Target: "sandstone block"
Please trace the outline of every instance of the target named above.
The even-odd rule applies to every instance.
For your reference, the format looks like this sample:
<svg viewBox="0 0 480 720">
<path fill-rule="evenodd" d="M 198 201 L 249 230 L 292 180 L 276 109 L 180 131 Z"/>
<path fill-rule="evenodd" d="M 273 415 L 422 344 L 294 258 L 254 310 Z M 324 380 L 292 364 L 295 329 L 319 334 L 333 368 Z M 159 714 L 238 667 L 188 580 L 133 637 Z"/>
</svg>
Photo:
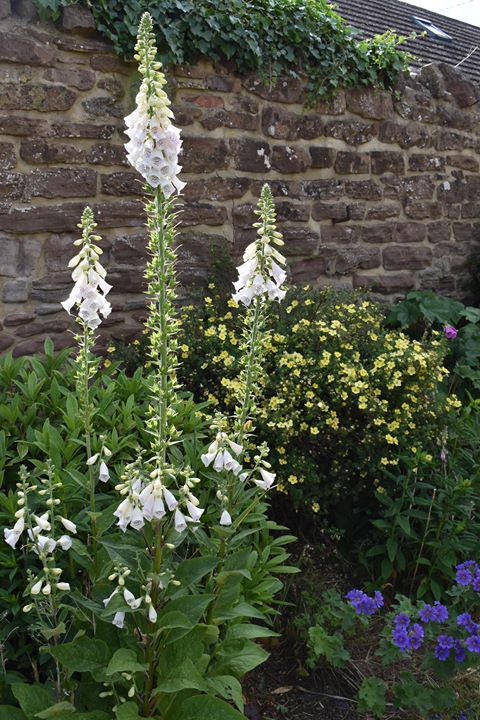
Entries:
<svg viewBox="0 0 480 720">
<path fill-rule="evenodd" d="M 442 211 L 443 209 L 441 203 L 425 201 L 414 201 L 406 204 L 404 209 L 405 215 L 409 218 L 418 219 L 437 218 L 442 216 Z"/>
<path fill-rule="evenodd" d="M 13 327 L 34 321 L 36 317 L 34 313 L 26 312 L 14 312 L 16 313 L 11 313 L 5 316 L 3 323 L 5 327 Z"/>
<path fill-rule="evenodd" d="M 402 273 L 396 273 L 370 276 L 356 273 L 353 277 L 353 288 L 366 288 L 373 292 L 385 295 L 396 293 L 405 293 L 414 287 L 415 282 L 412 273 L 406 272 Z"/>
<path fill-rule="evenodd" d="M 436 222 L 428 223 L 426 227 L 427 227 L 427 238 L 430 243 L 448 242 L 451 237 L 451 224 L 446 220 Z"/>
<path fill-rule="evenodd" d="M 15 277 L 17 273 L 18 264 L 20 252 L 20 244 L 16 238 L 3 235 L 0 235 L 0 255 L 1 259 L 0 268 L 0 277 Z"/>
<path fill-rule="evenodd" d="M 61 85 L 51 85 L 27 83 L 23 84 L 11 83 L 5 82 L 0 84 L 0 110 L 20 110 L 48 112 L 63 112 L 69 109 L 73 104 L 77 97 L 77 93 L 72 90 Z"/>
<path fill-rule="evenodd" d="M 220 109 L 205 112 L 200 122 L 203 127 L 208 130 L 214 130 L 219 127 L 225 127 L 249 131 L 253 131 L 257 129 L 257 119 L 255 115 Z"/>
<path fill-rule="evenodd" d="M 112 261 L 114 265 L 143 266 L 148 256 L 147 245 L 147 232 L 124 235 L 115 239 L 112 248 Z"/>
<path fill-rule="evenodd" d="M 50 134 L 50 123 L 46 120 L 41 120 L 8 114 L 10 115 L 0 116 L 0 134 L 4 135 L 23 136 L 46 136 Z"/>
<path fill-rule="evenodd" d="M 120 171 L 101 175 L 101 192 L 108 195 L 143 195 L 144 180 L 140 174 L 136 172 Z"/>
<path fill-rule="evenodd" d="M 456 99 L 459 108 L 464 108 L 469 107 L 477 103 L 480 98 L 480 90 L 477 84 L 467 78 L 460 69 L 444 63 L 439 63 L 439 69 L 444 78 L 446 90 Z"/>
<path fill-rule="evenodd" d="M 247 191 L 250 185 L 250 179 L 240 177 L 232 178 L 218 178 L 214 177 L 206 180 L 193 180 L 188 182 L 184 190 L 184 198 L 188 201 L 197 201 L 203 199 L 215 201 L 222 200 L 228 200 L 241 198 Z"/>
<path fill-rule="evenodd" d="M 279 172 L 287 174 L 294 173 L 302 173 L 310 167 L 311 162 L 311 158 L 308 151 L 299 146 L 287 145 L 275 145 L 273 149 L 271 160 L 271 166 Z"/>
<path fill-rule="evenodd" d="M 445 168 L 445 158 L 437 155 L 417 154 L 412 154 L 409 156 L 408 169 L 411 171 L 422 172 L 435 171 L 439 171 L 443 172 Z"/>
<path fill-rule="evenodd" d="M 14 337 L 4 332 L 0 332 L 0 352 L 2 352 L 8 349 L 12 345 L 14 341 Z"/>
<path fill-rule="evenodd" d="M 93 145 L 87 154 L 86 159 L 90 164 L 111 165 L 121 165 L 128 166 L 128 162 L 126 157 L 126 153 L 124 145 L 113 144 L 109 143 L 98 143 Z"/>
<path fill-rule="evenodd" d="M 381 259 L 380 249 L 375 247 L 363 246 L 355 246 L 346 248 L 338 248 L 336 257 L 329 269 L 334 271 L 335 274 L 349 274 L 360 269 L 366 270 L 380 267 Z M 319 252 L 322 253 L 322 247 Z M 334 274 L 328 272 L 326 274 Z"/>
<path fill-rule="evenodd" d="M 310 146 L 309 150 L 311 158 L 311 168 L 328 168 L 333 166 L 334 161 L 336 153 L 336 150 L 326 147 L 322 147 Z"/>
<path fill-rule="evenodd" d="M 285 244 L 283 250 L 286 256 L 312 255 L 316 252 L 319 242 L 319 233 L 308 228 L 284 225 L 281 228 Z"/>
<path fill-rule="evenodd" d="M 54 163 L 67 164 L 85 163 L 85 154 L 83 149 L 73 144 L 58 143 L 40 139 L 34 139 L 32 140 L 22 140 L 20 148 L 20 157 L 29 164 L 33 165 Z"/>
<path fill-rule="evenodd" d="M 223 98 L 214 95 L 208 94 L 203 94 L 190 98 L 186 97 L 186 101 L 195 105 L 202 108 L 224 108 L 224 102 Z"/>
<path fill-rule="evenodd" d="M 376 134 L 376 126 L 358 121 L 337 120 L 326 122 L 325 129 L 325 135 L 343 140 L 350 145 L 361 145 L 371 140 Z"/>
<path fill-rule="evenodd" d="M 106 140 L 111 138 L 116 130 L 115 125 L 67 122 L 53 122 L 50 128 L 50 135 L 61 138 L 81 138 L 102 139 Z M 40 133 L 31 133 L 37 135 Z"/>
<path fill-rule="evenodd" d="M 406 200 L 415 200 L 431 199 L 435 189 L 435 182 L 433 178 L 429 176 L 389 176 L 387 175 L 379 178 L 384 186 L 384 194 L 385 198 L 392 198 Z"/>
<path fill-rule="evenodd" d="M 461 214 L 462 218 L 473 219 L 480 219 L 480 202 L 467 202 L 462 205 Z"/>
<path fill-rule="evenodd" d="M 363 242 L 378 244 L 388 243 L 392 241 L 394 227 L 393 224 L 375 224 L 373 225 L 364 225 L 362 228 L 362 232 L 361 236 Z"/>
<path fill-rule="evenodd" d="M 245 79 L 243 84 L 247 91 L 262 98 L 276 102 L 283 103 L 303 103 L 305 97 L 304 86 L 301 81 L 291 78 L 280 78 L 274 86 L 267 85 L 257 77 L 253 76 Z"/>
<path fill-rule="evenodd" d="M 437 190 L 437 196 L 439 200 L 448 203 L 462 203 L 466 198 L 467 190 L 465 181 L 459 178 L 453 181 L 448 180 L 440 184 Z"/>
<path fill-rule="evenodd" d="M 337 154 L 334 167 L 335 171 L 339 174 L 361 174 L 368 173 L 370 169 L 370 157 L 369 153 L 360 153 L 339 151 Z"/>
<path fill-rule="evenodd" d="M 97 174 L 94 170 L 79 168 L 59 168 L 57 169 L 37 169 L 29 176 L 27 187 L 29 193 L 33 196 L 39 196 L 47 198 L 92 197 L 96 196 Z"/>
<path fill-rule="evenodd" d="M 114 98 L 109 97 L 99 96 L 97 97 L 88 98 L 82 101 L 82 106 L 87 114 L 93 117 L 106 117 L 123 118 L 126 113 L 123 107 L 117 103 Z"/>
<path fill-rule="evenodd" d="M 25 186 L 25 176 L 19 173 L 5 172 L 0 172 L 0 200 L 18 200 L 22 198 Z"/>
<path fill-rule="evenodd" d="M 395 218 L 400 215 L 401 209 L 399 205 L 392 203 L 384 203 L 384 204 L 373 206 L 368 208 L 366 214 L 366 220 L 384 220 L 390 218 Z"/>
<path fill-rule="evenodd" d="M 32 66 L 49 66 L 54 64 L 55 60 L 55 52 L 50 48 L 36 42 L 30 37 L 20 35 L 18 32 L 13 33 L 7 32 L 0 32 L 0 62 L 6 62 Z"/>
<path fill-rule="evenodd" d="M 49 82 L 58 83 L 70 87 L 74 87 L 83 91 L 91 89 L 94 85 L 95 81 L 95 73 L 89 70 L 78 68 L 50 68 L 43 73 L 43 78 Z"/>
<path fill-rule="evenodd" d="M 348 197 L 370 200 L 377 200 L 382 198 L 382 189 L 374 180 L 353 180 L 345 182 L 345 191 Z"/>
<path fill-rule="evenodd" d="M 67 5 L 62 8 L 62 13 L 61 26 L 63 29 L 76 34 L 87 35 L 92 35 L 96 31 L 94 18 L 91 12 L 87 7 L 77 4 L 73 5 Z"/>
<path fill-rule="evenodd" d="M 11 9 L 10 0 L 0 0 L 0 20 L 7 18 L 11 13 Z"/>
<path fill-rule="evenodd" d="M 422 269 L 430 265 L 432 258 L 432 251 L 430 247 L 423 246 L 391 245 L 383 249 L 383 265 L 386 270 L 415 270 Z"/>
<path fill-rule="evenodd" d="M 321 225 L 321 239 L 322 243 L 331 244 L 345 243 L 346 244 L 357 244 L 360 240 L 362 231 L 360 226 L 353 225 L 351 226 L 343 223 L 338 225 Z"/>
<path fill-rule="evenodd" d="M 232 140 L 230 143 L 236 168 L 243 171 L 264 173 L 271 169 L 271 150 L 267 143 L 255 141 L 249 138 Z"/>
<path fill-rule="evenodd" d="M 290 266 L 293 283 L 299 284 L 302 283 L 314 283 L 320 276 L 325 274 L 329 261 L 336 258 L 337 253 L 336 249 L 323 250 L 321 255 L 294 262 Z"/>
<path fill-rule="evenodd" d="M 22 278 L 4 281 L 2 292 L 2 302 L 7 303 L 20 303 L 28 301 L 29 289 L 27 280 Z"/>
<path fill-rule="evenodd" d="M 379 175 L 386 173 L 403 174 L 405 169 L 405 162 L 403 154 L 395 151 L 374 151 L 371 153 L 372 173 Z"/>
<path fill-rule="evenodd" d="M 99 80 L 97 84 L 98 88 L 103 89 L 111 95 L 114 100 L 119 100 L 124 97 L 125 93 L 125 89 L 123 84 L 117 79 L 112 77 L 104 77 Z"/>
<path fill-rule="evenodd" d="M 227 211 L 225 207 L 212 205 L 204 203 L 184 204 L 179 220 L 181 226 L 208 225 L 214 226 L 223 224 L 227 218 Z"/>
<path fill-rule="evenodd" d="M 342 221 L 350 218 L 349 217 L 347 206 L 345 202 L 332 203 L 320 202 L 315 202 L 312 207 L 312 218 L 317 221 L 326 220 Z"/>
<path fill-rule="evenodd" d="M 452 167 L 458 168 L 466 171 L 473 172 L 479 172 L 479 164 L 478 160 L 471 156 L 458 154 L 456 155 L 451 155 L 447 156 L 447 164 Z"/>
<path fill-rule="evenodd" d="M 421 242 L 425 239 L 426 233 L 426 226 L 421 223 L 404 222 L 395 224 L 393 238 L 394 242 L 402 243 Z"/>
<path fill-rule="evenodd" d="M 180 163 L 183 167 L 183 172 L 188 173 L 207 173 L 227 168 L 229 160 L 228 155 L 228 146 L 224 140 L 211 138 L 201 138 L 187 137 L 183 139 L 183 148 Z"/>
<path fill-rule="evenodd" d="M 330 179 L 309 180 L 303 181 L 299 184 L 298 190 L 291 186 L 283 188 L 283 193 L 278 193 L 295 197 L 295 192 L 297 192 L 297 197 L 301 199 L 306 196 L 307 197 L 320 200 L 333 198 L 341 196 L 345 191 L 345 187 L 343 182 L 334 178 Z"/>
<path fill-rule="evenodd" d="M 121 60 L 118 56 L 113 53 L 109 54 L 95 54 L 90 57 L 90 65 L 92 69 L 97 70 L 103 73 L 112 73 L 129 74 L 133 67 L 132 63 L 127 63 Z"/>
<path fill-rule="evenodd" d="M 391 95 L 372 87 L 364 88 L 349 88 L 346 92 L 346 107 L 351 112 L 366 118 L 371 119 L 380 120 L 393 117 L 394 113 Z"/>
<path fill-rule="evenodd" d="M 422 148 L 431 146 L 431 139 L 429 131 L 421 124 L 411 122 L 405 125 L 401 125 L 390 121 L 386 121 L 379 127 L 379 141 L 391 144 L 396 143 L 403 148 L 408 148 L 416 146 Z"/>
</svg>

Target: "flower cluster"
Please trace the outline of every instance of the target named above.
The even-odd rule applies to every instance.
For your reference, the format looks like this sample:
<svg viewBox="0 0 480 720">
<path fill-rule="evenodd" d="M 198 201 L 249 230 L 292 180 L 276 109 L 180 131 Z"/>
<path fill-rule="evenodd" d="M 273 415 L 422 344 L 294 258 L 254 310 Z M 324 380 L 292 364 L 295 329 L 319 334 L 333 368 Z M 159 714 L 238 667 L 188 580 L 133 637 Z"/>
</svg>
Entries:
<svg viewBox="0 0 480 720">
<path fill-rule="evenodd" d="M 384 599 L 382 595 L 379 591 L 375 591 L 373 597 L 369 597 L 365 592 L 357 589 L 353 589 L 346 594 L 346 597 L 355 610 L 358 615 L 373 615 L 376 611 L 384 606 Z"/>
<path fill-rule="evenodd" d="M 275 246 L 283 246 L 282 234 L 277 232 L 275 222 L 276 217 L 270 188 L 266 185 L 262 191 L 262 195 L 255 213 L 261 217 L 261 222 L 253 223 L 257 230 L 258 238 L 246 248 L 243 258 L 244 262 L 237 268 L 238 278 L 234 285 L 236 291 L 233 297 L 236 302 L 249 306 L 254 299 L 267 296 L 271 300 L 281 301 L 287 292 L 281 287 L 286 279 L 285 264 L 285 258 Z"/>
<path fill-rule="evenodd" d="M 77 534 L 76 524 L 61 515 L 56 514 L 55 510 L 61 499 L 54 497 L 54 491 L 62 485 L 54 480 L 54 470 L 52 464 L 47 463 L 47 476 L 41 479 L 41 488 L 30 481 L 25 465 L 20 467 L 20 481 L 17 485 L 17 501 L 18 509 L 15 514 L 16 521 L 13 527 L 4 529 L 4 541 L 14 549 L 21 538 L 25 534 L 23 546 L 34 553 L 38 558 L 42 566 L 41 572 L 35 576 L 30 570 L 29 574 L 30 586 L 30 594 L 34 600 L 40 595 L 49 596 L 56 591 L 70 591 L 70 584 L 61 580 L 62 570 L 58 565 L 55 554 L 57 550 L 68 551 L 72 545 L 71 535 L 63 533 L 59 536 L 56 531 L 59 524 L 66 533 Z M 41 514 L 32 510 L 29 501 L 30 494 L 42 498 L 46 497 L 45 503 L 47 510 Z M 24 607 L 24 612 L 29 612 L 34 605 L 30 604 Z"/>
<path fill-rule="evenodd" d="M 102 601 L 106 609 L 114 597 L 120 598 L 128 607 L 131 612 L 137 610 L 144 604 L 149 622 L 154 624 L 157 619 L 157 612 L 153 604 L 152 598 L 150 594 L 150 587 L 143 587 L 144 594 L 137 598 L 134 595 L 126 586 L 126 581 L 132 571 L 126 566 L 115 565 L 114 572 L 107 577 L 110 582 L 117 581 L 117 586 L 109 596 Z M 118 610 L 113 617 L 112 624 L 123 630 L 126 611 Z"/>
<path fill-rule="evenodd" d="M 447 608 L 442 604 L 438 601 L 435 601 L 433 605 L 429 604 L 425 604 L 419 611 L 419 617 L 422 622 L 425 623 L 433 622 L 438 623 L 446 622 L 449 616 Z"/>
<path fill-rule="evenodd" d="M 405 613 L 399 613 L 394 620 L 394 626 L 391 634 L 393 643 L 403 652 L 410 649 L 417 650 L 423 645 L 424 636 L 424 628 L 418 623 L 411 623 L 411 619 L 409 615 Z"/>
<path fill-rule="evenodd" d="M 126 132 L 130 139 L 126 146 L 128 160 L 152 188 L 160 188 L 166 198 L 170 197 L 175 191 L 180 192 L 185 184 L 177 178 L 181 168 L 178 163 L 178 158 L 181 148 L 180 130 L 173 125 L 171 121 L 173 114 L 170 108 L 170 101 L 163 88 L 166 83 L 161 64 L 156 59 L 155 37 L 152 30 L 152 20 L 150 14 L 144 13 L 140 23 L 135 58 L 139 63 L 139 70 L 143 78 L 140 88 L 136 97 L 136 109 L 124 119 L 127 127 Z"/>
<path fill-rule="evenodd" d="M 470 585 L 475 592 L 480 592 L 480 569 L 477 563 L 472 560 L 468 560 L 456 566 L 456 582 L 463 587 L 470 587 Z"/>
<path fill-rule="evenodd" d="M 78 316 L 91 330 L 95 330 L 101 323 L 100 314 L 105 318 L 111 313 L 111 304 L 105 299 L 112 286 L 105 281 L 106 271 L 98 260 L 103 252 L 97 243 L 101 240 L 100 236 L 93 234 L 96 227 L 91 209 L 87 206 L 82 215 L 82 219 L 78 226 L 82 231 L 82 238 L 74 241 L 74 245 L 82 247 L 68 264 L 68 268 L 73 268 L 72 277 L 75 284 L 68 298 L 61 303 L 65 310 L 70 314 L 73 307 L 78 305 Z"/>
<path fill-rule="evenodd" d="M 120 482 L 114 487 L 124 498 L 114 512 L 121 530 L 125 532 L 128 526 L 136 530 L 143 529 L 146 521 L 159 520 L 163 519 L 169 511 L 174 513 L 173 522 L 175 530 L 180 533 L 187 529 L 189 523 L 198 523 L 204 511 L 199 505 L 199 500 L 192 492 L 193 488 L 200 480 L 192 476 L 189 467 L 184 470 L 184 483 L 179 491 L 180 499 L 177 499 L 171 490 L 165 483 L 171 483 L 181 474 L 172 468 L 165 468 L 163 477 L 158 469 L 154 469 L 146 476 L 138 461 L 126 466 Z M 181 511 L 184 504 L 186 513 Z"/>
</svg>

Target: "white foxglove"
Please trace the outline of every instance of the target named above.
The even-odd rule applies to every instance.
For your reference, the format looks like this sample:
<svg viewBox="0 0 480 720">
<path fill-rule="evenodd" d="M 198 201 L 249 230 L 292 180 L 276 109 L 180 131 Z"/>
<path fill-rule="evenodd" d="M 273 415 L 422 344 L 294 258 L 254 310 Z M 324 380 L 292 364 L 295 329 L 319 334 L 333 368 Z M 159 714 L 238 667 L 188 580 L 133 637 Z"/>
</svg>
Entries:
<svg viewBox="0 0 480 720">
<path fill-rule="evenodd" d="M 160 187 L 165 197 L 181 191 L 185 184 L 177 178 L 181 168 L 177 161 L 181 148 L 180 130 L 173 125 L 171 121 L 173 114 L 170 108 L 170 101 L 163 89 L 167 81 L 161 69 L 161 65 L 156 59 L 155 37 L 152 31 L 152 20 L 149 14 L 145 13 L 140 21 L 136 51 L 140 63 L 138 68 L 143 77 L 136 99 L 136 109 L 125 118 L 126 133 L 130 139 L 126 146 L 127 158 L 131 164 L 143 177 L 152 188 Z"/>
<path fill-rule="evenodd" d="M 66 551 L 70 549 L 72 546 L 72 538 L 67 535 L 63 535 L 59 538 L 58 543 L 62 549 L 62 550 Z"/>
<path fill-rule="evenodd" d="M 175 530 L 179 533 L 183 532 L 187 527 L 187 523 L 186 519 L 180 510 L 177 508 L 175 511 L 174 520 Z"/>
<path fill-rule="evenodd" d="M 42 588 L 43 584 L 43 579 L 39 579 L 31 588 L 30 593 L 33 595 L 38 595 L 40 592 Z"/>
<path fill-rule="evenodd" d="M 77 533 L 77 529 L 75 523 L 65 518 L 61 517 L 59 518 L 62 524 L 67 531 L 72 533 L 75 534 Z"/>
<path fill-rule="evenodd" d="M 102 482 L 106 482 L 108 481 L 110 477 L 108 468 L 105 462 L 101 461 L 99 469 L 99 480 Z"/>
<path fill-rule="evenodd" d="M 195 522 L 198 522 L 203 514 L 205 509 L 201 509 L 197 507 L 191 502 L 188 499 L 186 502 L 187 509 L 191 519 Z"/>
<path fill-rule="evenodd" d="M 172 511 L 178 506 L 178 502 L 174 495 L 166 488 L 163 489 L 163 494 L 165 502 L 166 503 L 169 510 Z"/>
<path fill-rule="evenodd" d="M 125 612 L 118 611 L 115 615 L 112 621 L 112 624 L 116 626 L 118 628 L 123 630 L 125 617 Z"/>
<path fill-rule="evenodd" d="M 220 525 L 224 526 L 228 526 L 232 524 L 232 519 L 230 513 L 226 510 L 225 509 L 222 513 L 220 520 Z"/>
</svg>

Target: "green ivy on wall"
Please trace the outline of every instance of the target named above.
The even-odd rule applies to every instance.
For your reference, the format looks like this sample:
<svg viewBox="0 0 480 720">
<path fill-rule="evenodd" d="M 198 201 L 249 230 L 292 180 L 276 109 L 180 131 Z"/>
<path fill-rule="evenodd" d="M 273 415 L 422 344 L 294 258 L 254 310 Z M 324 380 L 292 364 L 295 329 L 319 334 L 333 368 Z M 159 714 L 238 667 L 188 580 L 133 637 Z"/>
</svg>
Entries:
<svg viewBox="0 0 480 720">
<path fill-rule="evenodd" d="M 231 60 L 240 74 L 255 73 L 273 83 L 279 76 L 306 77 L 310 101 L 319 96 L 331 96 L 341 87 L 375 85 L 391 88 L 400 72 L 407 69 L 410 55 L 398 48 L 405 39 L 390 32 L 364 40 L 357 40 L 355 33 L 326 0 L 90 0 L 89 5 L 95 17 L 97 29 L 110 39 L 119 55 L 126 58 L 132 57 L 138 23 L 142 13 L 148 10 L 154 18 L 161 60 L 166 65 L 191 64 L 203 55 L 213 61 Z M 43 16 L 56 17 L 64 0 L 34 0 Z"/>
</svg>

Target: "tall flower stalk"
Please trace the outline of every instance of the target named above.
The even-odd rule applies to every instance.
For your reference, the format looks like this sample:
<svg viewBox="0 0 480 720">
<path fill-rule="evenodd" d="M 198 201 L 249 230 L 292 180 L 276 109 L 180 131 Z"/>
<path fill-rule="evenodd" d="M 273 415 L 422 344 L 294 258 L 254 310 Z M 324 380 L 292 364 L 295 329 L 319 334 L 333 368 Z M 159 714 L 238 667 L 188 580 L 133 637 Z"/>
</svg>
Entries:
<svg viewBox="0 0 480 720">
<path fill-rule="evenodd" d="M 88 487 L 94 564 L 96 564 L 97 542 L 95 495 L 96 482 L 95 463 L 99 454 L 93 455 L 92 443 L 93 433 L 93 410 L 90 387 L 97 368 L 98 362 L 93 352 L 95 341 L 95 331 L 101 323 L 101 317 L 106 318 L 111 312 L 111 306 L 106 297 L 111 287 L 105 280 L 106 272 L 100 262 L 100 257 L 103 252 L 98 244 L 102 237 L 95 233 L 96 225 L 91 207 L 85 207 L 78 227 L 82 232 L 82 237 L 74 241 L 74 245 L 80 248 L 78 253 L 70 260 L 68 267 L 73 268 L 72 277 L 75 284 L 68 298 L 61 303 L 69 315 L 75 306 L 77 310 L 76 320 L 79 330 L 75 335 L 78 350 L 75 360 L 75 376 L 81 416 L 84 428 L 87 460 Z M 105 469 L 101 461 L 100 476 Z"/>
</svg>

